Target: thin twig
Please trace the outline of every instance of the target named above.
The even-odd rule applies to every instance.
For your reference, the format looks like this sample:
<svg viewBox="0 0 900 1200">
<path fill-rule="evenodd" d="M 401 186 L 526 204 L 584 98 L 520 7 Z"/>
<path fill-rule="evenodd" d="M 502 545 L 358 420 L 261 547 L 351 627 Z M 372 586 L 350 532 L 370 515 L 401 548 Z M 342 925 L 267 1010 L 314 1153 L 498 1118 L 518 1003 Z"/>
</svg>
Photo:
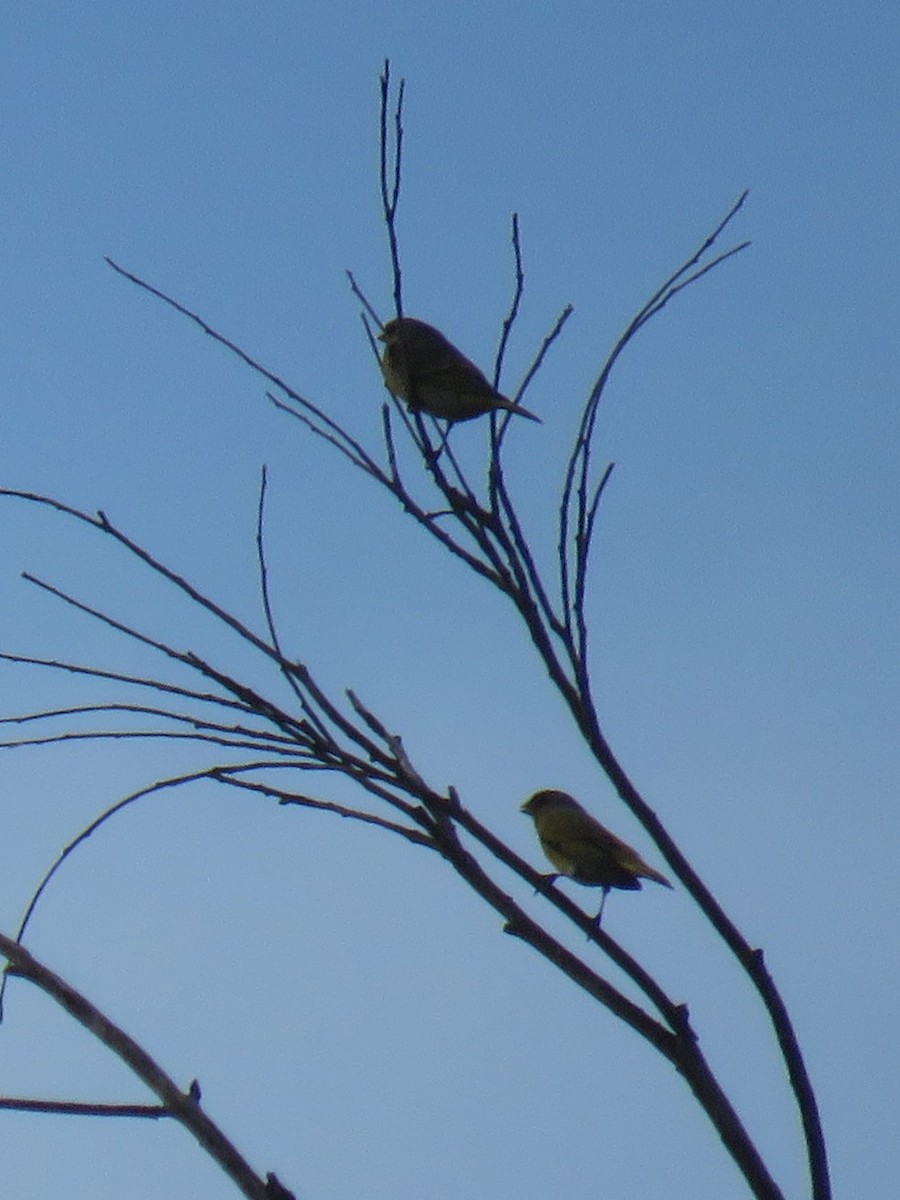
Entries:
<svg viewBox="0 0 900 1200">
<path fill-rule="evenodd" d="M 174 1115 L 163 1105 L 50 1100 L 13 1097 L 0 1097 L 0 1110 L 41 1113 L 45 1114 L 156 1119 L 170 1118 Z"/>
<path fill-rule="evenodd" d="M 265 551 L 264 533 L 265 502 L 267 490 L 267 473 L 264 465 L 261 474 L 257 515 L 256 541 L 260 591 L 264 614 L 273 647 L 277 653 L 281 672 L 298 701 L 307 719 L 320 737 L 327 739 L 327 730 L 320 723 L 312 707 L 308 702 L 300 686 L 296 673 L 290 670 L 279 639 L 272 609 L 268 583 L 268 570 Z"/>
<path fill-rule="evenodd" d="M 396 218 L 399 201 L 402 174 L 403 130 L 402 117 L 405 86 L 405 80 L 400 80 L 394 112 L 393 133 L 394 137 L 392 161 L 390 151 L 390 138 L 388 127 L 390 92 L 390 60 L 386 58 L 383 72 L 380 78 L 380 182 L 383 217 L 388 236 L 392 269 L 395 312 L 398 317 L 403 315 L 402 286 L 402 277 L 396 228 Z"/>
<path fill-rule="evenodd" d="M 27 904 L 16 934 L 17 941 L 22 940 L 40 900 L 53 878 L 72 853 L 117 814 L 139 800 L 158 792 L 207 779 L 220 781 L 225 773 L 257 770 L 263 767 L 270 769 L 277 764 L 266 760 L 225 767 L 221 765 L 171 777 L 143 787 L 123 797 L 104 810 L 76 835 L 59 853 L 39 882 Z M 5 974 L 0 982 L 0 1021 L 2 1021 L 6 979 Z"/>
<path fill-rule="evenodd" d="M 31 713 L 0 717 L 0 724 L 25 724 L 68 717 L 95 714 L 109 714 L 119 712 L 158 717 L 162 719 L 189 725 L 196 729 L 217 732 L 222 734 L 256 738 L 271 742 L 274 748 L 288 750 L 294 746 L 294 739 L 270 730 L 256 729 L 238 725 L 226 725 L 204 719 L 190 713 L 180 713 L 147 705 L 116 703 L 81 705 L 57 709 L 48 709 Z"/>
<path fill-rule="evenodd" d="M 23 665 L 48 667 L 56 670 L 78 675 L 134 685 L 167 694 L 175 695 L 194 700 L 204 704 L 213 704 L 250 714 L 255 711 L 250 705 L 230 697 L 209 693 L 203 693 L 154 678 L 137 676 L 65 661 L 0 652 L 0 660 Z"/>
<path fill-rule="evenodd" d="M 518 213 L 512 213 L 511 242 L 513 250 L 515 271 L 513 293 L 507 314 L 503 321 L 500 341 L 495 359 L 493 382 L 495 389 L 499 387 L 505 353 L 509 338 L 521 305 L 525 281 L 521 248 Z"/>
<path fill-rule="evenodd" d="M 281 377 L 266 369 L 237 344 L 210 325 L 200 316 L 164 292 L 107 257 L 105 261 L 120 275 L 165 303 L 198 325 L 208 336 L 228 349 L 253 370 L 275 386 L 336 436 L 342 438 L 363 463 L 374 469 L 376 465 L 369 459 L 361 444 L 330 418 L 321 409 L 288 385 Z"/>
<path fill-rule="evenodd" d="M 358 284 L 351 270 L 347 269 L 346 274 L 353 292 L 363 305 L 366 311 L 379 328 L 383 328 L 383 322 L 367 297 Z"/>
<path fill-rule="evenodd" d="M 358 821 L 375 826 L 394 833 L 415 844 L 432 850 L 436 849 L 432 838 L 419 830 L 410 828 L 368 812 L 294 792 L 279 789 L 267 784 L 238 778 L 223 773 L 219 781 L 227 785 L 274 799 L 283 806 L 297 806 L 333 813 L 344 818 Z M 215 771 L 212 776 L 217 777 Z"/>
</svg>

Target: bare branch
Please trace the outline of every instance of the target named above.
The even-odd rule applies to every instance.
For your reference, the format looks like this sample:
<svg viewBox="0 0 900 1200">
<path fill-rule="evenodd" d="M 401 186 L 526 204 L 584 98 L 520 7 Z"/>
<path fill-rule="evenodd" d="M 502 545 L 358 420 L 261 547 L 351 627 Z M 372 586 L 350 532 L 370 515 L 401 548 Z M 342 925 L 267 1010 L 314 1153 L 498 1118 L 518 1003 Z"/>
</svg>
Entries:
<svg viewBox="0 0 900 1200">
<path fill-rule="evenodd" d="M 574 590 L 574 600 L 572 610 L 574 614 L 576 652 L 572 659 L 573 667 L 586 695 L 589 691 L 588 631 L 585 613 L 585 608 L 589 554 L 582 553 L 580 544 L 576 556 L 576 574 Z M 583 532 L 578 535 L 589 550 L 593 534 L 595 520 L 607 483 L 611 476 L 615 464 L 609 463 L 601 476 L 587 509 Z"/>
<path fill-rule="evenodd" d="M 517 403 L 523 398 L 531 382 L 542 365 L 551 347 L 560 336 L 564 326 L 574 311 L 574 307 L 570 304 L 565 306 L 559 315 L 553 327 L 543 340 L 519 387 L 515 393 L 514 398 Z"/>
<path fill-rule="evenodd" d="M 513 249 L 515 269 L 515 285 L 508 312 L 503 322 L 501 338 L 496 355 L 493 380 L 494 387 L 499 389 L 500 380 L 505 353 L 509 337 L 519 311 L 525 283 L 520 240 L 518 213 L 513 213 L 512 218 L 511 240 Z"/>
<path fill-rule="evenodd" d="M 286 806 L 299 806 L 333 813 L 347 819 L 355 820 L 381 828 L 394 833 L 415 844 L 432 850 L 436 848 L 432 839 L 426 834 L 417 829 L 412 829 L 365 811 L 355 809 L 332 802 L 322 800 L 302 794 L 278 789 L 266 784 L 245 780 L 228 775 L 223 775 L 220 781 L 225 784 L 274 799 L 280 804 Z"/>
<path fill-rule="evenodd" d="M 271 1200 L 272 1194 L 267 1181 L 256 1175 L 248 1163 L 201 1107 L 199 1089 L 196 1084 L 184 1093 L 144 1049 L 72 986 L 37 960 L 15 940 L 0 933 L 0 953 L 10 961 L 7 973 L 29 980 L 54 1000 L 68 1013 L 117 1056 L 160 1099 L 165 1110 L 185 1127 L 249 1200 Z M 283 1198 L 291 1195 L 282 1189 Z"/>
<path fill-rule="evenodd" d="M 337 771 L 404 816 L 409 825 L 245 777 L 248 765 L 211 769 L 206 776 L 290 804 L 298 804 L 378 826 L 437 852 L 504 920 L 506 930 L 530 944 L 658 1049 L 685 1078 L 760 1200 L 780 1200 L 781 1194 L 702 1055 L 685 1006 L 674 1002 L 636 960 L 469 814 L 451 788 L 446 796 L 428 786 L 398 737 L 349 690 L 350 714 L 320 687 L 306 666 L 285 659 L 270 605 L 263 539 L 264 479 L 260 495 L 257 541 L 261 589 L 270 642 L 264 641 L 107 522 L 103 513 L 95 519 L 43 496 L 4 492 L 53 507 L 110 535 L 274 663 L 288 679 L 304 714 L 301 721 L 198 657 L 147 637 L 30 576 L 33 581 L 64 601 L 211 679 L 243 709 L 274 725 L 277 739 L 208 721 L 193 733 L 166 731 L 152 735 L 212 740 L 221 735 L 229 746 L 268 755 L 256 768 Z M 340 426 L 181 305 L 111 263 L 116 270 L 182 312 L 280 388 L 300 410 L 270 395 L 277 407 L 291 413 L 392 494 L 402 507 L 450 552 L 509 597 L 601 768 L 752 980 L 772 1020 L 804 1124 L 815 1200 L 830 1200 L 827 1166 L 815 1099 L 788 1014 L 757 950 L 751 948 L 726 916 L 620 766 L 604 736 L 590 689 L 586 608 L 588 572 L 598 510 L 613 466 L 594 471 L 594 443 L 600 402 L 613 367 L 636 333 L 677 294 L 744 248 L 745 242 L 703 262 L 744 202 L 745 192 L 694 254 L 655 291 L 619 337 L 583 405 L 561 488 L 557 542 L 559 613 L 544 582 L 505 479 L 500 453 L 508 420 L 490 418 L 491 448 L 484 502 L 464 471 L 446 432 L 437 431 L 395 401 L 381 410 L 385 467 Z M 506 894 L 462 842 L 461 832 L 538 890 L 577 925 L 627 975 L 662 1018 L 662 1024 L 548 935 Z M 390 245 L 395 309 L 402 314 L 402 283 L 396 221 L 401 186 L 403 82 L 390 121 L 390 64 L 381 77 L 380 144 L 381 203 Z M 517 216 L 512 217 L 516 284 L 498 348 L 494 379 L 498 384 L 510 334 L 525 290 Z M 400 451 L 417 454 L 425 485 L 439 496 L 437 510 L 413 497 L 402 477 L 394 429 L 400 429 Z M 568 308 L 543 343 L 515 398 L 522 397 L 572 310 Z M 348 271 L 352 289 L 374 322 L 378 317 Z M 183 723 L 191 718 L 166 710 L 164 717 Z M 371 328 L 362 316 L 373 351 L 377 354 Z M 98 819 L 107 820 L 121 804 Z"/>
<path fill-rule="evenodd" d="M 289 753 L 294 749 L 294 739 L 272 731 L 251 728 L 239 725 L 227 725 L 203 719 L 192 714 L 182 713 L 146 705 L 115 703 L 84 705 L 58 709 L 49 709 L 31 713 L 0 717 L 0 724 L 24 724 L 57 719 L 63 717 L 96 714 L 110 714 L 119 712 L 158 717 L 165 720 L 188 725 L 200 731 L 213 731 L 225 735 L 259 739 L 271 743 L 271 747 Z M 102 735 L 111 731 L 94 731 Z M 0 743 L 5 746 L 13 743 Z"/>
<path fill-rule="evenodd" d="M 261 753 L 271 752 L 274 748 L 262 742 L 223 737 L 202 733 L 189 733 L 172 730 L 119 730 L 109 729 L 78 732 L 68 731 L 58 734 L 39 737 L 0 741 L 0 749 L 13 749 L 85 741 L 117 741 L 161 739 L 174 742 L 186 741 L 225 747 L 231 749 Z M 287 754 L 306 755 L 308 751 L 281 747 L 279 752 Z"/>
<path fill-rule="evenodd" d="M 107 257 L 105 261 L 119 274 L 168 305 L 198 325 L 210 337 L 231 351 L 253 370 L 279 389 L 309 415 L 306 419 L 309 427 L 325 436 L 322 430 L 331 430 L 337 444 L 341 440 L 347 444 L 343 449 L 352 458 L 351 451 L 360 459 L 359 465 L 364 469 L 377 471 L 376 465 L 371 461 L 359 442 L 351 436 L 318 407 L 288 385 L 282 378 L 266 369 L 234 342 L 207 323 L 203 318 L 162 291 Z M 311 421 L 319 421 L 322 428 L 316 428 Z M 300 415 L 295 410 L 287 408 L 295 417 Z"/>
<path fill-rule="evenodd" d="M 386 59 L 380 82 L 380 181 L 382 210 L 388 235 L 393 279 L 393 292 L 396 316 L 403 316 L 402 287 L 402 277 L 396 229 L 396 217 L 399 200 L 402 174 L 403 128 L 402 120 L 405 80 L 400 80 L 394 111 L 393 130 L 393 154 L 391 155 L 389 126 L 390 78 L 390 61 Z"/>
<path fill-rule="evenodd" d="M 0 660 L 23 665 L 48 667 L 57 670 L 87 677 L 97 678 L 139 686 L 163 693 L 189 698 L 205 704 L 212 704 L 251 714 L 255 711 L 251 706 L 244 702 L 225 696 L 209 693 L 202 693 L 150 677 L 141 677 L 64 661 L 0 652 Z"/>
<path fill-rule="evenodd" d="M 358 298 L 373 321 L 379 328 L 383 328 L 383 322 L 366 296 L 358 284 L 351 270 L 347 269 L 346 274 L 353 293 Z"/>
<path fill-rule="evenodd" d="M 288 766 L 296 769 L 296 762 L 280 763 L 265 759 L 260 761 L 225 766 L 221 765 L 171 777 L 143 787 L 121 798 L 103 811 L 76 835 L 60 852 L 40 881 L 28 902 L 16 935 L 18 942 L 23 938 L 39 902 L 55 875 L 69 856 L 109 820 L 138 800 L 158 792 L 208 779 L 220 782 L 229 774 Z M 5 975 L 0 985 L 0 1022 L 3 1016 L 3 1003 L 6 985 Z"/>
<path fill-rule="evenodd" d="M 682 280 L 708 251 L 741 208 L 748 194 L 746 190 L 696 252 L 659 287 L 629 324 L 609 355 L 585 403 L 579 428 L 568 463 L 559 513 L 561 570 L 561 586 L 568 589 L 571 567 L 568 560 L 570 539 L 569 524 L 572 519 L 573 499 L 575 531 L 572 538 L 575 554 L 574 574 L 585 577 L 591 544 L 588 527 L 591 502 L 589 498 L 592 446 L 599 404 L 608 379 L 617 360 L 634 336 L 650 318 L 662 310 L 673 296 L 717 266 L 750 244 L 745 242 L 719 256 L 686 279 Z"/>
<path fill-rule="evenodd" d="M 163 1105 L 64 1101 L 9 1097 L 0 1097 L 0 1110 L 30 1112 L 61 1115 L 109 1116 L 116 1117 L 160 1119 L 172 1117 L 172 1113 Z"/>
<path fill-rule="evenodd" d="M 66 604 L 141 643 L 159 651 L 168 657 L 201 673 L 205 678 L 214 680 L 258 714 L 263 714 L 295 739 L 307 737 L 310 732 L 304 725 L 273 704 L 211 665 L 194 653 L 178 651 L 167 644 L 143 634 L 100 610 L 86 604 L 58 588 L 27 573 L 23 573 L 23 578 L 60 599 Z M 240 622 L 195 592 L 192 597 L 203 607 L 224 619 L 224 623 L 232 628 L 244 629 Z M 245 629 L 248 640 L 268 657 L 281 662 L 275 650 Z M 169 579 L 174 575 L 160 566 L 161 572 Z M 144 553 L 138 556 L 153 564 Z M 184 585 L 190 594 L 195 591 L 189 585 Z"/>
<path fill-rule="evenodd" d="M 264 521 L 267 484 L 267 473 L 264 465 L 261 475 L 258 506 L 256 540 L 260 589 L 265 618 L 273 647 L 277 654 L 282 675 L 295 695 L 312 727 L 321 738 L 327 739 L 328 735 L 326 729 L 319 723 L 318 718 L 301 689 L 296 673 L 288 668 L 287 661 L 282 651 L 272 611 L 268 583 L 268 573 L 264 541 Z"/>
</svg>

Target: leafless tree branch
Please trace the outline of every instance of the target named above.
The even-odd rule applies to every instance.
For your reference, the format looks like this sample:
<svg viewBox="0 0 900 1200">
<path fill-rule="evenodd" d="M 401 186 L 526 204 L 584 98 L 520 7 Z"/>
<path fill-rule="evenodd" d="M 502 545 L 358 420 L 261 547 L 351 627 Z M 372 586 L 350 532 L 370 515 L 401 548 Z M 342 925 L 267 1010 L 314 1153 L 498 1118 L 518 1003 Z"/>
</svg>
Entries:
<svg viewBox="0 0 900 1200">
<path fill-rule="evenodd" d="M 23 924 L 61 861 L 100 825 L 143 794 L 207 777 L 261 796 L 372 824 L 436 853 L 503 918 L 504 930 L 529 944 L 657 1049 L 685 1079 L 759 1200 L 782 1200 L 782 1194 L 703 1055 L 686 1006 L 671 999 L 643 967 L 573 903 L 513 852 L 464 807 L 454 789 L 433 789 L 416 769 L 399 736 L 351 690 L 343 703 L 330 697 L 305 664 L 286 657 L 272 612 L 263 534 L 266 480 L 262 477 L 256 542 L 267 641 L 113 525 L 101 511 L 95 518 L 45 495 L 8 490 L 0 493 L 50 508 L 104 533 L 259 653 L 288 680 L 302 715 L 298 717 L 205 659 L 154 638 L 29 574 L 25 577 L 66 604 L 201 675 L 223 694 L 175 689 L 166 682 L 10 655 L 6 659 L 98 675 L 203 703 L 223 703 L 255 718 L 245 727 L 148 705 L 126 709 L 194 727 L 194 732 L 172 729 L 61 734 L 53 738 L 131 736 L 183 738 L 261 755 L 253 764 L 223 764 L 134 793 L 107 810 L 64 851 L 39 887 Z M 184 306 L 109 260 L 117 272 L 179 311 L 274 385 L 288 399 L 269 398 L 391 494 L 406 513 L 447 550 L 509 599 L 596 761 L 750 979 L 769 1015 L 791 1082 L 805 1134 L 814 1200 L 831 1200 L 825 1146 L 815 1097 L 791 1019 L 759 951 L 746 942 L 621 766 L 602 729 L 591 688 L 586 600 L 596 520 L 613 465 L 594 469 L 598 411 L 613 368 L 636 334 L 679 293 L 745 248 L 747 241 L 711 256 L 718 240 L 745 203 L 745 192 L 701 245 L 654 293 L 624 329 L 584 401 L 560 489 L 555 580 L 546 578 L 506 481 L 502 455 L 509 417 L 491 416 L 486 475 L 478 482 L 455 454 L 451 428 L 432 439 L 431 425 L 394 402 L 382 406 L 382 450 L 374 451 Z M 652 1011 L 638 1005 L 552 937 L 511 898 L 468 843 L 535 888 L 573 922 L 634 983 Z M 381 205 L 389 242 L 395 312 L 402 315 L 402 269 L 397 227 L 402 171 L 404 82 L 391 109 L 390 64 L 381 75 L 380 138 Z M 342 774 L 402 819 L 345 806 L 258 778 L 272 768 Z M 512 234 L 515 268 L 513 293 L 497 352 L 494 381 L 498 379 L 526 286 L 517 216 Z M 523 396 L 572 311 L 567 307 L 544 340 L 515 397 Z M 378 315 L 348 271 L 353 291 L 375 323 Z M 126 711 L 125 706 L 84 707 L 78 713 Z M 28 721 L 67 715 L 58 709 L 28 716 Z"/>
<path fill-rule="evenodd" d="M 292 1200 L 292 1195 L 275 1180 L 275 1191 L 270 1177 L 264 1179 L 256 1174 L 234 1145 L 204 1111 L 201 1105 L 200 1090 L 195 1083 L 184 1093 L 144 1049 L 72 986 L 41 963 L 14 939 L 0 933 L 0 953 L 10 962 L 6 973 L 29 980 L 54 1000 L 129 1067 L 146 1086 L 158 1096 L 166 1113 L 183 1125 L 249 1200 Z"/>
</svg>

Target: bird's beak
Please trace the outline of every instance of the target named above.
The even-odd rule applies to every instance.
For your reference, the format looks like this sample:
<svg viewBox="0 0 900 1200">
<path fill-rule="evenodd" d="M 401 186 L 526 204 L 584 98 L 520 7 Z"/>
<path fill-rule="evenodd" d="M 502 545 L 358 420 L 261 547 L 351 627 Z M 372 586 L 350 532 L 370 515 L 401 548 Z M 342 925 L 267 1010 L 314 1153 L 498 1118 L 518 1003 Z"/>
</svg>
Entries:
<svg viewBox="0 0 900 1200">
<path fill-rule="evenodd" d="M 387 339 L 385 333 L 383 331 L 376 336 L 377 339 L 385 343 Z"/>
</svg>

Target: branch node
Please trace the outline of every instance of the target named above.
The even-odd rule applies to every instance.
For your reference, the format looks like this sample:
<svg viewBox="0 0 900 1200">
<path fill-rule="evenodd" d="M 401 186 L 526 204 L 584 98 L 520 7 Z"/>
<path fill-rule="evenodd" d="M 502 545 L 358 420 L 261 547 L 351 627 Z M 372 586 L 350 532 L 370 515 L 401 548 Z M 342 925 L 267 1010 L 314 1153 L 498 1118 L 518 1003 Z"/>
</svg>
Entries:
<svg viewBox="0 0 900 1200">
<path fill-rule="evenodd" d="M 270 1172 L 266 1174 L 265 1189 L 265 1195 L 273 1200 L 296 1200 L 295 1194 L 281 1184 L 274 1172 Z"/>
</svg>

